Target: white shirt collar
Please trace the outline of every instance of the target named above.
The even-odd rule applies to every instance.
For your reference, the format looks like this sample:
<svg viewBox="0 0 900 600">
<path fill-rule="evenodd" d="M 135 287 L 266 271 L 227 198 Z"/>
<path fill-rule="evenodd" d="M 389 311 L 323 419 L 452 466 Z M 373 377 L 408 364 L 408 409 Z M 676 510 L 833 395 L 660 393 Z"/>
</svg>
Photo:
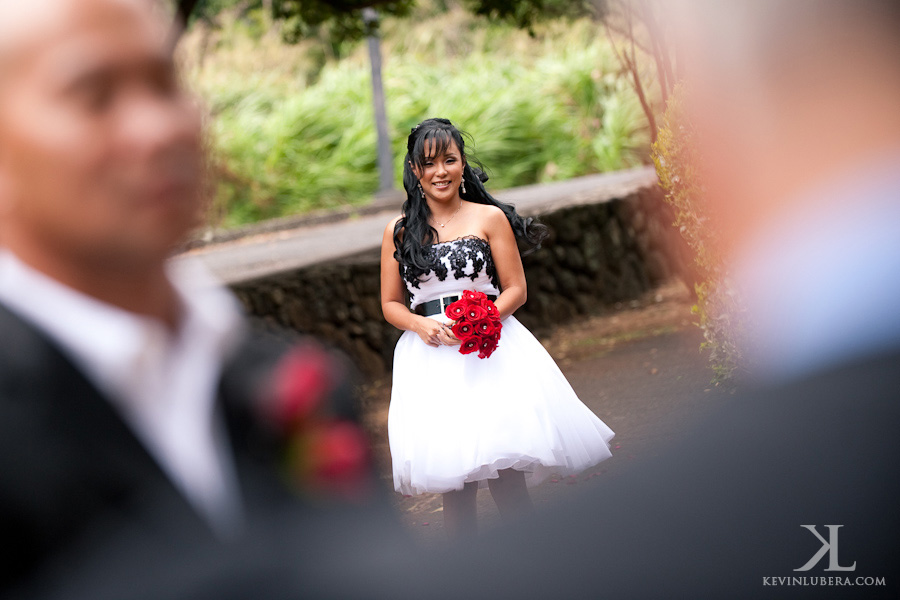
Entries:
<svg viewBox="0 0 900 600">
<path fill-rule="evenodd" d="M 171 261 L 166 270 L 183 308 L 178 331 L 174 334 L 160 321 L 120 309 L 72 289 L 29 267 L 8 251 L 0 250 L 0 302 L 48 335 L 99 390 L 103 392 L 174 483 L 220 533 L 228 534 L 239 521 L 239 502 L 235 477 L 223 430 L 215 417 L 214 408 L 222 365 L 243 334 L 243 320 L 235 298 L 207 273 L 199 263 L 187 260 Z"/>
<path fill-rule="evenodd" d="M 128 394 L 121 392 L 129 387 L 127 377 L 123 377 L 153 342 L 169 345 L 177 341 L 163 323 L 155 319 L 129 312 L 86 295 L 64 285 L 25 264 L 7 250 L 0 249 L 0 300 L 16 313 L 51 337 L 76 364 L 87 373 L 90 379 L 116 401 L 127 401 Z M 236 300 L 218 284 L 198 261 L 178 260 L 167 264 L 167 273 L 183 308 L 178 338 L 193 332 L 211 340 L 211 346 L 220 350 L 220 359 L 224 359 L 239 338 L 242 327 L 242 319 Z"/>
</svg>

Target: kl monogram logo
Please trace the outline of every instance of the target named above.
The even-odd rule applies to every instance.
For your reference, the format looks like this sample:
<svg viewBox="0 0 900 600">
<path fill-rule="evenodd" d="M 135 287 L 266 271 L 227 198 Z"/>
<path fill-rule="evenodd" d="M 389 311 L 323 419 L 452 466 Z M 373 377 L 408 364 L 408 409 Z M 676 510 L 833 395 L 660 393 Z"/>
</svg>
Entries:
<svg viewBox="0 0 900 600">
<path fill-rule="evenodd" d="M 807 571 L 814 567 L 823 557 L 827 553 L 829 556 L 829 565 L 824 571 L 854 571 L 856 567 L 856 562 L 849 566 L 844 567 L 840 566 L 838 556 L 838 530 L 844 525 L 825 525 L 829 531 L 829 537 L 827 542 L 817 531 L 815 525 L 802 525 L 801 527 L 808 529 L 822 544 L 821 548 L 816 552 L 806 564 L 793 571 Z"/>
</svg>

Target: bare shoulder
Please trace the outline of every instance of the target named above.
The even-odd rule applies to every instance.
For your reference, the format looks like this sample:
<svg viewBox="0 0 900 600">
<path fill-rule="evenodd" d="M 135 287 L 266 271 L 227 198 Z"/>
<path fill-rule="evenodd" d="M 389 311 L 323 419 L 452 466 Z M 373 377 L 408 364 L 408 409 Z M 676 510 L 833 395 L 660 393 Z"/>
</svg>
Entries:
<svg viewBox="0 0 900 600">
<path fill-rule="evenodd" d="M 387 236 L 393 237 L 393 233 L 397 223 L 402 217 L 402 215 L 398 215 L 387 223 L 384 234 Z"/>
<path fill-rule="evenodd" d="M 498 207 L 490 205 L 479 205 L 480 215 L 480 219 L 484 226 L 485 231 L 489 237 L 493 235 L 498 235 L 512 230 L 505 213 Z"/>
<path fill-rule="evenodd" d="M 497 206 L 477 203 L 472 203 L 475 210 L 478 211 L 478 215 L 486 219 L 496 219 L 500 218 L 505 219 L 505 215 L 501 209 Z"/>
</svg>

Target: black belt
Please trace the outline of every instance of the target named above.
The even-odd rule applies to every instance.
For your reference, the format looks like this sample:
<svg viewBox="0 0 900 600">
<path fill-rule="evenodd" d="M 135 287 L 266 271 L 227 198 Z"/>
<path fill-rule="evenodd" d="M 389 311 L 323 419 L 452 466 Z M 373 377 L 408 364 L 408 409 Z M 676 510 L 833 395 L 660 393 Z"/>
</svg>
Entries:
<svg viewBox="0 0 900 600">
<path fill-rule="evenodd" d="M 453 296 L 447 296 L 420 304 L 412 311 L 419 315 L 424 316 L 439 314 L 443 314 L 448 306 L 462 297 L 459 295 L 455 295 Z M 487 298 L 492 301 L 496 301 L 497 295 L 487 295 Z"/>
</svg>

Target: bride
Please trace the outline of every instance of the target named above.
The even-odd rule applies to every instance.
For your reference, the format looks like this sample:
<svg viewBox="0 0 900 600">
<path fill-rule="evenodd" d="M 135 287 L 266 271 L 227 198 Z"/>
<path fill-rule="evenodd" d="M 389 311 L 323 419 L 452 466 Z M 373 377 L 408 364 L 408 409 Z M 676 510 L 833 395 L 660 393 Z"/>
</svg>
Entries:
<svg viewBox="0 0 900 600">
<path fill-rule="evenodd" d="M 503 517 L 530 513 L 532 505 L 526 486 L 535 485 L 552 473 L 575 474 L 611 456 L 608 442 L 615 434 L 580 401 L 542 344 L 512 315 L 526 300 L 526 283 L 518 245 L 537 247 L 547 234 L 546 227 L 520 217 L 512 206 L 493 199 L 468 161 L 461 132 L 446 119 L 427 119 L 411 130 L 404 167 L 404 184 L 407 195 L 401 214 L 385 228 L 381 256 L 381 296 L 384 319 L 404 332 L 395 347 L 388 429 L 395 489 L 403 494 L 442 493 L 445 529 L 452 538 L 477 532 L 476 495 L 478 487 L 487 485 Z M 475 353 L 462 354 L 446 308 L 468 290 L 485 293 L 496 308 L 502 327 L 497 351 L 482 359 Z"/>
</svg>

